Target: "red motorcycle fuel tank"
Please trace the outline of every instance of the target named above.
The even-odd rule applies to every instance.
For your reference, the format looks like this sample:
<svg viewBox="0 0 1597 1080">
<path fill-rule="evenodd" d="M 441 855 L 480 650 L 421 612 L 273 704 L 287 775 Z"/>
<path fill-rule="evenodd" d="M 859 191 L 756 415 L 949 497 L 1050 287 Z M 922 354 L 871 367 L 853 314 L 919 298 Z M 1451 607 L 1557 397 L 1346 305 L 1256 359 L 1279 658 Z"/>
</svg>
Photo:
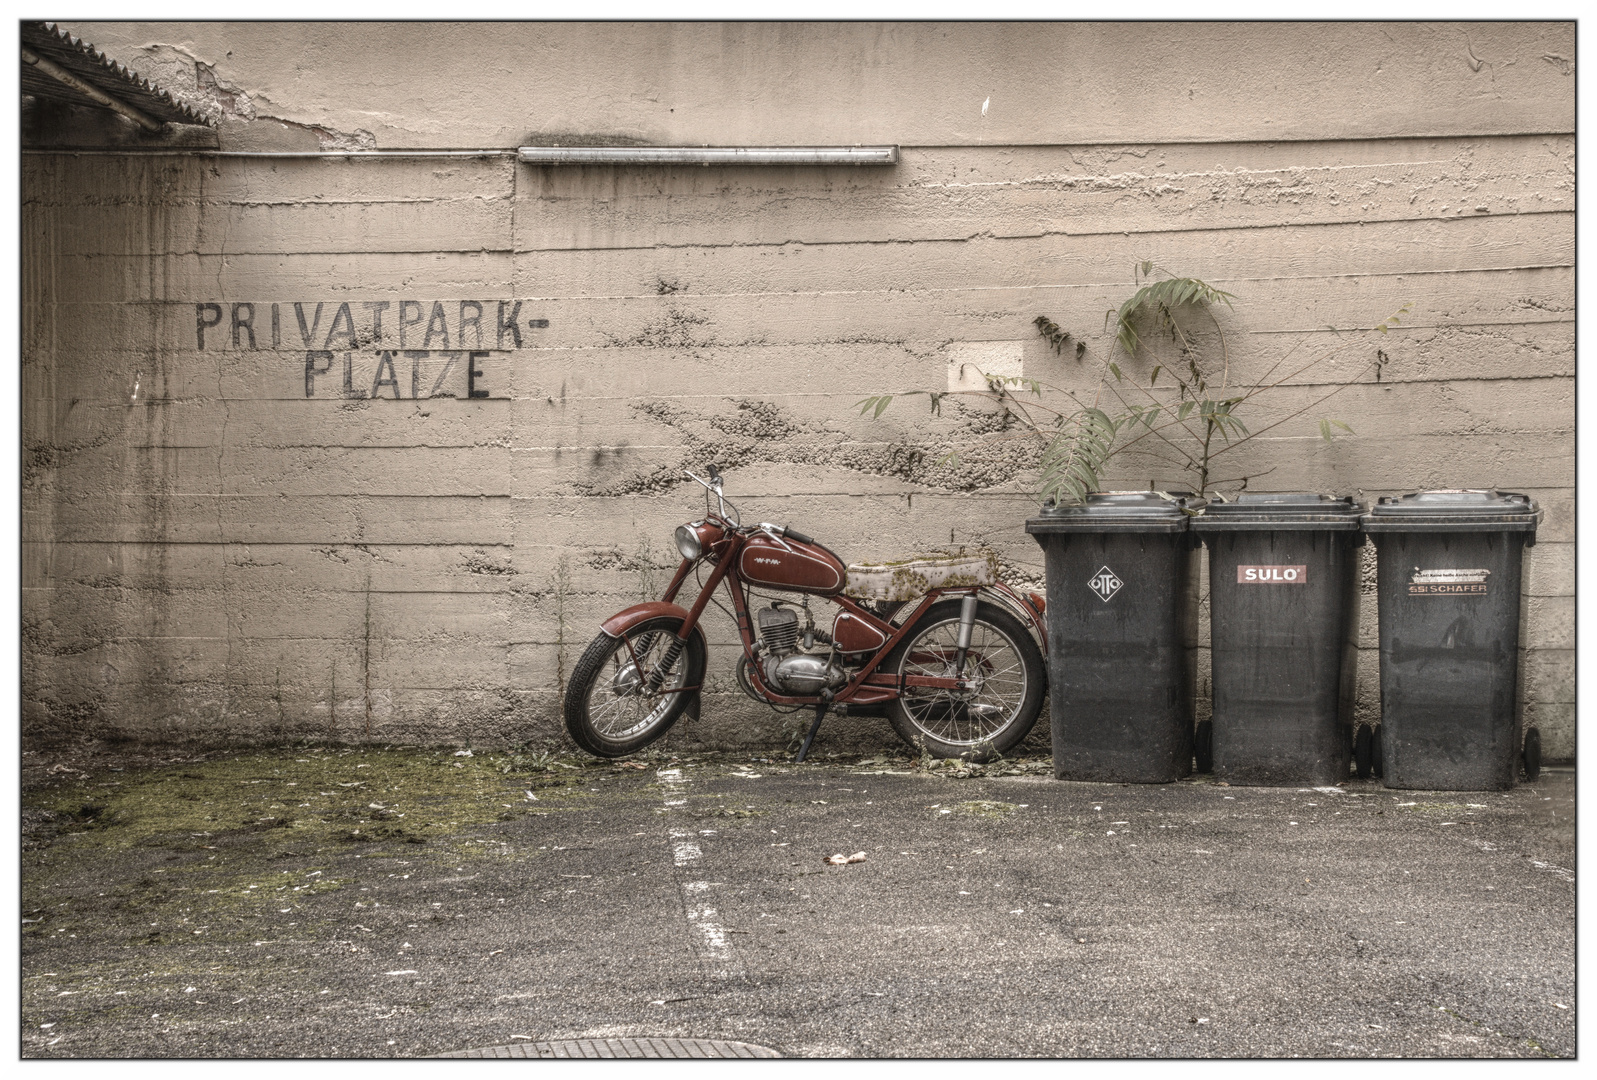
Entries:
<svg viewBox="0 0 1597 1080">
<path fill-rule="evenodd" d="M 784 541 L 791 550 L 783 547 L 768 536 L 757 534 L 746 542 L 739 557 L 738 571 L 741 577 L 752 583 L 801 592 L 831 595 L 842 591 L 846 581 L 846 568 L 834 555 L 817 545 L 806 544 L 789 538 Z"/>
</svg>

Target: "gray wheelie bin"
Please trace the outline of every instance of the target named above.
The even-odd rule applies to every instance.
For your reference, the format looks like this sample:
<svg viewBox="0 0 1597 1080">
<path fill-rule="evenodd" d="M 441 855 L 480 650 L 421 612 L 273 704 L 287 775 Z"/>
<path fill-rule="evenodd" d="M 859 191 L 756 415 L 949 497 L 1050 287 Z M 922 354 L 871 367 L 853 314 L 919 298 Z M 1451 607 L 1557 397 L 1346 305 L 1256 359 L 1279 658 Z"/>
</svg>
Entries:
<svg viewBox="0 0 1597 1080">
<path fill-rule="evenodd" d="M 1379 648 L 1382 714 L 1382 779 L 1388 788 L 1447 790 L 1496 790 L 1510 788 L 1516 781 L 1522 750 L 1518 704 L 1521 580 L 1524 549 L 1533 544 L 1540 513 L 1534 501 L 1522 494 L 1482 490 L 1446 490 L 1382 498 L 1363 519 L 1363 529 L 1375 542 L 1378 555 Z M 1530 731 L 1524 743 L 1539 759 L 1539 739 Z"/>
<path fill-rule="evenodd" d="M 1190 527 L 1208 548 L 1213 711 L 1208 730 L 1199 725 L 1199 768 L 1211 754 L 1214 776 L 1229 783 L 1271 785 L 1331 785 L 1348 780 L 1356 675 L 1360 517 L 1365 508 L 1351 499 L 1311 493 L 1246 493 L 1233 503 L 1211 503 Z"/>
<path fill-rule="evenodd" d="M 1197 557 L 1187 511 L 1203 508 L 1205 501 L 1187 493 L 1109 492 L 1091 494 L 1084 505 L 1047 508 L 1025 524 L 1045 554 L 1050 702 L 1055 776 L 1060 779 L 1109 782 L 1162 783 L 1175 781 L 1192 772 L 1193 663 L 1197 640 Z"/>
</svg>

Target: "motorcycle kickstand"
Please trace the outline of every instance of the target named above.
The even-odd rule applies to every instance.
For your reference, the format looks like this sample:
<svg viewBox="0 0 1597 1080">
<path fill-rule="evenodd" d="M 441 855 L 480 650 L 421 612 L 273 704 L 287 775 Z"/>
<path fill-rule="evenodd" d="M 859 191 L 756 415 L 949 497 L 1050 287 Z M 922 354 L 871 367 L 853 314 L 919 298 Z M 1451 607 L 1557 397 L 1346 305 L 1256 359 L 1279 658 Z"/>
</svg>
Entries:
<svg viewBox="0 0 1597 1080">
<path fill-rule="evenodd" d="M 815 706 L 815 716 L 804 741 L 794 760 L 794 764 L 802 763 L 811 747 L 824 717 L 828 710 L 829 702 L 823 701 Z"/>
</svg>

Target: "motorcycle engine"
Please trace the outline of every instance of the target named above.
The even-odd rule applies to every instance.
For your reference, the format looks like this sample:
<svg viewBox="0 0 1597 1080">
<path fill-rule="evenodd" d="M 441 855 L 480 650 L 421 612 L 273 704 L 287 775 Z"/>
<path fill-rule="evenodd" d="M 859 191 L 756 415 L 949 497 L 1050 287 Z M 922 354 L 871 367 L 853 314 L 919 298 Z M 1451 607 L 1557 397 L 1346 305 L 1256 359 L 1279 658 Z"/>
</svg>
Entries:
<svg viewBox="0 0 1597 1080">
<path fill-rule="evenodd" d="M 802 651 L 799 646 L 800 629 L 798 613 L 789 608 L 774 606 L 756 611 L 759 636 L 767 654 L 763 662 L 762 673 L 767 684 L 787 695 L 798 696 L 816 695 L 826 688 L 836 689 L 848 683 L 848 673 L 832 659 L 833 653 L 829 647 L 825 653 Z M 825 634 L 817 634 L 811 625 L 805 631 L 806 647 L 817 638 L 825 638 Z"/>
</svg>

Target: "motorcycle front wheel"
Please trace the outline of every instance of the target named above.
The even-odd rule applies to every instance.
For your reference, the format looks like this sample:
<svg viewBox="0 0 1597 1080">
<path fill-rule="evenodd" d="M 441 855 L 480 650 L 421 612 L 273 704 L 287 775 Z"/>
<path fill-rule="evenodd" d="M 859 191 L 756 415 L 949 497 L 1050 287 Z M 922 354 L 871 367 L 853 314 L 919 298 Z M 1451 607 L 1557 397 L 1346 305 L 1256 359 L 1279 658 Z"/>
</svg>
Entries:
<svg viewBox="0 0 1597 1080">
<path fill-rule="evenodd" d="M 907 687 L 903 695 L 887 705 L 888 718 L 903 740 L 937 758 L 959 757 L 978 764 L 1006 754 L 1026 737 L 1039 715 L 1046 688 L 1046 666 L 1040 650 L 1027 628 L 1015 617 L 997 605 L 981 602 L 978 606 L 963 673 L 972 686 L 965 690 Z M 954 677 L 962 600 L 950 599 L 933 605 L 904 640 L 884 660 L 879 670 L 901 676 Z"/>
<path fill-rule="evenodd" d="M 682 688 L 701 686 L 707 662 L 703 638 L 695 632 L 675 657 L 669 656 L 683 620 L 665 615 L 642 622 L 618 638 L 601 633 L 590 644 L 577 663 L 565 692 L 564 709 L 566 728 L 575 742 L 584 750 L 599 757 L 620 757 L 634 752 L 663 737 L 700 691 Z"/>
</svg>

